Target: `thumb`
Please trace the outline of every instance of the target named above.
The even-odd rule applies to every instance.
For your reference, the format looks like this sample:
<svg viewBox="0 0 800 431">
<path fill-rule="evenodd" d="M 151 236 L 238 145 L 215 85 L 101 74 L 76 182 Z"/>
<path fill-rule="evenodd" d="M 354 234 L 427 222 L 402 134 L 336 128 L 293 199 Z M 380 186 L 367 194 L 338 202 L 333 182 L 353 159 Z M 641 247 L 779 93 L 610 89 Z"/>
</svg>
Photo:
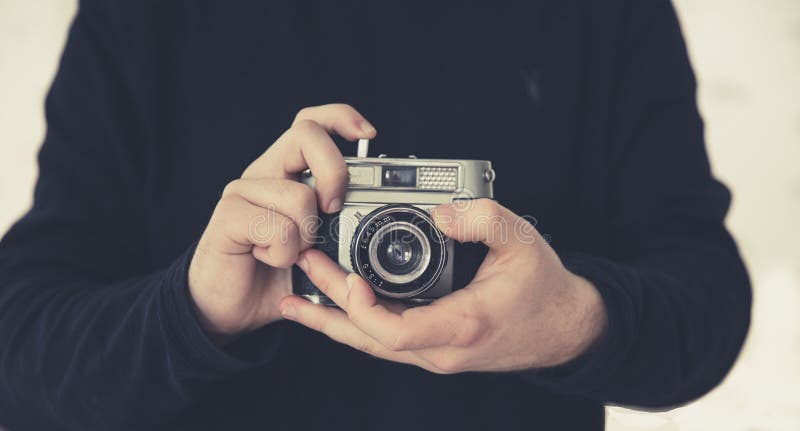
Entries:
<svg viewBox="0 0 800 431">
<path fill-rule="evenodd" d="M 432 210 L 431 215 L 437 226 L 445 235 L 458 241 L 481 242 L 496 252 L 514 252 L 533 243 L 541 237 L 531 223 L 493 200 L 487 199 L 477 199 L 473 200 L 461 200 L 451 204 L 446 204 L 438 206 Z"/>
</svg>

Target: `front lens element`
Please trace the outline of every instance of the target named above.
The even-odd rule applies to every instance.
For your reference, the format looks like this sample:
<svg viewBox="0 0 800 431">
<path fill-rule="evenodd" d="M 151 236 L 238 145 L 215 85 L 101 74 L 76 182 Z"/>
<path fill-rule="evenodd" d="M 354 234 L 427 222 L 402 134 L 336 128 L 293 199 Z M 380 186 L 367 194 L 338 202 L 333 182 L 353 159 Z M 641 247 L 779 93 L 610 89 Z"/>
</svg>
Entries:
<svg viewBox="0 0 800 431">
<path fill-rule="evenodd" d="M 402 284 L 412 282 L 425 272 L 430 261 L 431 253 L 429 241 L 418 227 L 408 222 L 398 221 L 383 226 L 375 233 L 369 247 L 369 256 L 375 271 L 380 277 L 392 283 Z"/>
<path fill-rule="evenodd" d="M 386 246 L 385 255 L 384 254 L 385 261 L 382 263 L 387 263 L 386 267 L 397 267 L 401 269 L 401 273 L 406 273 L 410 271 L 402 271 L 402 268 L 407 266 L 415 256 L 414 249 L 419 247 L 413 247 L 405 242 L 397 240 L 390 240 Z"/>
</svg>

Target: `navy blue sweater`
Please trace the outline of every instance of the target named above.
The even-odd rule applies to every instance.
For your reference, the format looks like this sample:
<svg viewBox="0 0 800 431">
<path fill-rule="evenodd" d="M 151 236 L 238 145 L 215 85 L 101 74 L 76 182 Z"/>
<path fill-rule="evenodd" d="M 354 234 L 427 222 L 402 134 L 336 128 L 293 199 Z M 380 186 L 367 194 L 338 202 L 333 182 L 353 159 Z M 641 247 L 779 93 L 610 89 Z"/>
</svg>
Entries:
<svg viewBox="0 0 800 431">
<path fill-rule="evenodd" d="M 0 423 L 12 430 L 277 429 L 483 429 L 602 430 L 604 402 L 660 408 L 687 402 L 707 392 L 726 375 L 740 348 L 749 324 L 750 292 L 747 274 L 723 222 L 731 195 L 710 173 L 695 95 L 695 82 L 673 8 L 667 0 L 561 1 L 499 1 L 480 8 L 469 2 L 237 1 L 82 0 L 46 104 L 47 134 L 39 156 L 40 172 L 33 206 L 0 242 Z M 565 367 L 513 373 L 467 373 L 443 376 L 367 356 L 287 321 L 250 332 L 221 350 L 205 336 L 194 315 L 185 277 L 192 251 L 226 183 L 234 179 L 285 130 L 300 107 L 332 102 L 352 103 L 381 131 L 372 151 L 400 156 L 491 159 L 497 172 L 496 199 L 519 214 L 533 216 L 567 267 L 595 283 L 608 309 L 609 331 L 589 353 Z M 345 154 L 354 154 L 354 144 L 339 143 Z"/>
</svg>

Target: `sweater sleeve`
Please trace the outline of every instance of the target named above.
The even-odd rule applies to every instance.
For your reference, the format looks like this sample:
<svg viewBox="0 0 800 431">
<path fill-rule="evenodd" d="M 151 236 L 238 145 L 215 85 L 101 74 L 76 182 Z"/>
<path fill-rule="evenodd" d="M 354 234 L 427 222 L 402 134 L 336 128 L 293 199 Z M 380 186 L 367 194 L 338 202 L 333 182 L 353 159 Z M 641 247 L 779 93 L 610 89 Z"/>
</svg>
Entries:
<svg viewBox="0 0 800 431">
<path fill-rule="evenodd" d="M 216 347 L 204 334 L 196 319 L 187 284 L 187 268 L 194 249 L 187 244 L 187 251 L 165 268 L 154 271 L 149 261 L 141 205 L 145 184 L 136 143 L 148 138 L 106 43 L 110 39 L 95 30 L 91 9 L 82 3 L 71 29 L 59 69 L 46 102 L 47 134 L 39 155 L 40 173 L 31 210 L 0 241 L 0 425 L 15 429 L 150 429 L 175 417 L 207 383 L 267 360 L 279 342 L 280 328 L 263 328 L 276 333 L 260 338 L 268 341 L 257 358 L 243 358 Z"/>
<path fill-rule="evenodd" d="M 582 395 L 610 403 L 656 408 L 671 407 L 694 399 L 709 391 L 724 378 L 738 355 L 749 326 L 751 298 L 749 279 L 735 244 L 723 223 L 731 199 L 728 190 L 712 177 L 704 145 L 703 127 L 696 103 L 696 85 L 674 10 L 668 0 L 632 2 L 621 65 L 613 115 L 616 150 L 609 174 L 611 213 L 608 254 L 562 253 L 565 267 L 593 282 L 605 302 L 608 316 L 607 333 L 588 354 L 565 366 L 527 373 L 528 379 L 557 391 Z"/>
</svg>

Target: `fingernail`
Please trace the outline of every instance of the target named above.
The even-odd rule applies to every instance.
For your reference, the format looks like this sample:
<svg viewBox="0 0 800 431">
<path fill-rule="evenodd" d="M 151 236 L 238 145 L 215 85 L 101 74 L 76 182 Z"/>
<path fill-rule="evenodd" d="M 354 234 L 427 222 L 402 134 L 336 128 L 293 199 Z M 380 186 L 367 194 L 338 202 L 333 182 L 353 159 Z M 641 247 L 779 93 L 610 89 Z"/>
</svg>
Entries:
<svg viewBox="0 0 800 431">
<path fill-rule="evenodd" d="M 302 269 L 303 271 L 307 273 L 309 269 L 309 264 L 307 259 L 303 256 L 301 256 L 296 263 L 296 265 Z"/>
<path fill-rule="evenodd" d="M 294 307 L 292 306 L 284 306 L 281 312 L 282 316 L 286 319 L 293 320 L 296 318 L 296 311 Z"/>
<path fill-rule="evenodd" d="M 360 124 L 360 128 L 365 134 L 370 135 L 376 132 L 376 130 L 374 126 L 366 120 L 362 120 Z"/>
<path fill-rule="evenodd" d="M 351 273 L 347 275 L 346 280 L 347 287 L 349 292 L 352 288 L 356 280 L 359 276 L 355 273 Z"/>
<path fill-rule="evenodd" d="M 329 202 L 328 207 L 328 213 L 332 213 L 340 211 L 342 207 L 342 200 L 339 198 L 335 198 Z"/>
</svg>

